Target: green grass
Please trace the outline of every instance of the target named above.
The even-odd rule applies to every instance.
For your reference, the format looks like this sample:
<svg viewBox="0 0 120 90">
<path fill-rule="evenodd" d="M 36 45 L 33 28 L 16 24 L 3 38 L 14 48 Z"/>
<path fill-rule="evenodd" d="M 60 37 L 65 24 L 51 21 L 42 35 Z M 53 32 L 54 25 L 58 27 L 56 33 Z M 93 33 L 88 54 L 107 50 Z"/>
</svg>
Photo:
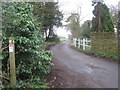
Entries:
<svg viewBox="0 0 120 90">
<path fill-rule="evenodd" d="M 41 88 L 42 89 L 49 88 L 44 81 L 44 83 L 42 82 L 43 83 L 39 82 L 32 81 L 34 82 L 32 82 L 21 81 L 17 82 L 17 85 L 15 86 L 14 87 L 9 84 L 4 87 L 4 88 L 8 89 L 6 88 L 11 88 L 11 90 L 17 88 L 27 88 L 25 89 L 30 88 L 28 89 L 37 88 Z"/>
<path fill-rule="evenodd" d="M 46 46 L 52 45 L 58 43 L 60 42 L 58 42 L 48 42 L 47 41 Z"/>
<path fill-rule="evenodd" d="M 94 52 L 84 50 L 73 46 L 71 46 L 72 48 L 78 51 L 85 53 L 94 55 L 99 57 L 106 58 L 111 58 L 115 60 L 120 60 L 120 58 L 119 58 L 116 56 L 106 54 L 100 53 L 92 53 Z"/>
<path fill-rule="evenodd" d="M 54 42 L 56 41 L 52 42 L 46 42 L 46 47 L 50 45 L 56 44 L 62 42 L 66 41 L 67 40 L 69 39 L 65 38 L 61 38 L 60 41 Z"/>
<path fill-rule="evenodd" d="M 61 42 L 67 41 L 69 39 L 65 38 L 61 38 L 60 41 Z"/>
<path fill-rule="evenodd" d="M 61 42 L 59 41 L 55 42 L 46 42 L 45 45 L 46 47 L 50 45 L 53 45 Z"/>
</svg>

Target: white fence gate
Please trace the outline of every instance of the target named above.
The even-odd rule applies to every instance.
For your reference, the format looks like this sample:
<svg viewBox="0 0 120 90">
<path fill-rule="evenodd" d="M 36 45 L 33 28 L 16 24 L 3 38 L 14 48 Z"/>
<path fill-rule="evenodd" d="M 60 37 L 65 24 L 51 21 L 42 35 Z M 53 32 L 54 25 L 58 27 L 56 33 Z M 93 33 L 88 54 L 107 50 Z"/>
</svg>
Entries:
<svg viewBox="0 0 120 90">
<path fill-rule="evenodd" d="M 80 48 L 84 50 L 91 50 L 91 40 L 87 39 L 89 38 L 81 39 L 73 38 L 73 42 L 72 42 L 74 46 Z"/>
</svg>

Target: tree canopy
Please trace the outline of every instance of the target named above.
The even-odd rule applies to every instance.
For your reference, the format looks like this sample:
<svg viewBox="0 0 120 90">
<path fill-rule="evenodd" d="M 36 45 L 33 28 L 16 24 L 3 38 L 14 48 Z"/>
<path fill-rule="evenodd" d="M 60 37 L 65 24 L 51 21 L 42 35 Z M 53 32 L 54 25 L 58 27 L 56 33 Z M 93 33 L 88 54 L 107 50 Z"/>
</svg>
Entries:
<svg viewBox="0 0 120 90">
<path fill-rule="evenodd" d="M 81 27 L 81 38 L 90 38 L 91 26 L 91 20 L 86 20 L 82 26 Z"/>
<path fill-rule="evenodd" d="M 99 3 L 94 3 L 95 6 L 93 12 L 94 16 L 92 20 L 92 29 L 90 29 L 94 32 L 114 32 L 114 26 L 110 16 L 110 13 L 108 8 L 104 3 L 98 2 Z"/>
<path fill-rule="evenodd" d="M 71 13 L 71 15 L 67 18 L 66 22 L 68 22 L 68 24 L 66 26 L 68 30 L 71 30 L 69 31 L 73 34 L 72 35 L 73 38 L 80 37 L 80 32 L 81 34 L 80 28 L 79 15 L 76 13 Z"/>
<path fill-rule="evenodd" d="M 111 5 L 109 8 L 110 8 L 110 15 L 115 27 L 117 27 L 118 14 L 118 9 L 117 8 L 119 7 Z"/>
<path fill-rule="evenodd" d="M 52 37 L 54 36 L 54 30 L 52 30 L 56 27 L 62 26 L 61 20 L 63 19 L 63 16 L 60 10 L 59 9 L 58 5 L 57 4 L 59 3 L 52 2 L 48 2 L 44 3 L 41 2 L 37 3 L 32 3 L 34 6 L 34 12 L 33 12 L 36 17 L 37 17 L 38 21 L 41 25 L 41 31 L 42 29 L 44 36 L 45 34 L 46 41 L 47 41 Z"/>
</svg>

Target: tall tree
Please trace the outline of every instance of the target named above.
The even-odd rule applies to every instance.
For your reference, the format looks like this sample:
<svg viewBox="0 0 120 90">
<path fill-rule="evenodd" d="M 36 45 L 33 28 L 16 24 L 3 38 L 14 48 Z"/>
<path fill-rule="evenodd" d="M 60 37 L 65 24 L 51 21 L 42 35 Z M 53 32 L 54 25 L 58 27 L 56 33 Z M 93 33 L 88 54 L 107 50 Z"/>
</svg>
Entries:
<svg viewBox="0 0 120 90">
<path fill-rule="evenodd" d="M 110 12 L 111 18 L 113 22 L 115 27 L 117 27 L 118 14 L 118 11 L 117 6 L 110 5 L 112 6 L 108 7 L 110 8 Z"/>
<path fill-rule="evenodd" d="M 80 32 L 81 34 L 80 28 L 79 15 L 76 13 L 71 13 L 71 15 L 67 18 L 66 22 L 68 22 L 68 24 L 66 26 L 68 30 L 71 30 L 69 31 L 73 34 L 72 35 L 73 38 L 80 37 Z"/>
<path fill-rule="evenodd" d="M 54 36 L 54 32 L 53 28 L 56 27 L 62 26 L 61 19 L 62 21 L 63 16 L 61 12 L 59 10 L 58 3 L 52 2 L 47 2 L 45 3 L 33 3 L 34 7 L 35 7 L 34 14 L 38 18 L 38 22 L 41 23 L 41 28 L 46 38 L 46 41 L 50 39 L 49 38 Z"/>
<path fill-rule="evenodd" d="M 114 26 L 110 16 L 110 13 L 108 8 L 104 3 L 98 2 L 93 4 L 94 5 L 95 5 L 93 12 L 94 16 L 92 20 L 92 29 L 90 30 L 97 32 L 114 32 Z"/>
</svg>

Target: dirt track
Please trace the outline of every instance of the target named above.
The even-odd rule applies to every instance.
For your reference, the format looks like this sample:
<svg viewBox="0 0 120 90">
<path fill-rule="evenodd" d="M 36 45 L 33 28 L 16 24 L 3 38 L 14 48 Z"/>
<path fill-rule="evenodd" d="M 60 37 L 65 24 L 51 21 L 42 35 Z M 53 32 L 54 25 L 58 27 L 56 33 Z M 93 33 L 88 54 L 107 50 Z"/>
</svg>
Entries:
<svg viewBox="0 0 120 90">
<path fill-rule="evenodd" d="M 107 61 L 104 59 L 91 56 L 85 54 L 74 50 L 71 47 L 70 49 L 70 44 L 67 40 L 67 42 L 65 42 L 58 44 L 51 48 L 51 52 L 52 51 L 55 58 L 55 60 L 53 60 L 53 62 L 55 65 L 52 69 L 51 73 L 48 76 L 48 83 L 50 80 L 50 85 L 55 87 L 64 88 L 118 88 L 118 64 L 114 62 L 110 61 Z"/>
</svg>

